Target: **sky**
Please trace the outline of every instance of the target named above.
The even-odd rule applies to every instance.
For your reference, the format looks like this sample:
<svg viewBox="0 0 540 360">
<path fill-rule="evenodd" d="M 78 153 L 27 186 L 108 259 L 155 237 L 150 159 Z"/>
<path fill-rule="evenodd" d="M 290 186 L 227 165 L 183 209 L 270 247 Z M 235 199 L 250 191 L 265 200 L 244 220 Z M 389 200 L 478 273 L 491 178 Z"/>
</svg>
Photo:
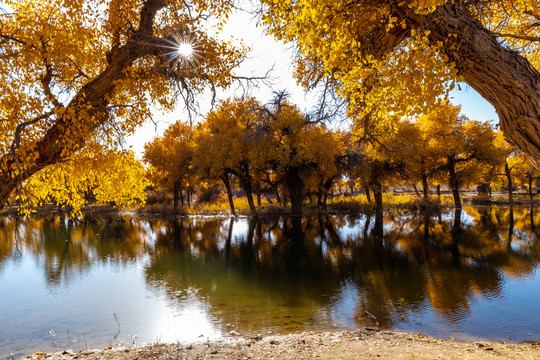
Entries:
<svg viewBox="0 0 540 360">
<path fill-rule="evenodd" d="M 310 94 L 306 94 L 302 87 L 298 86 L 292 75 L 293 69 L 293 52 L 291 46 L 277 41 L 271 35 L 265 35 L 263 27 L 257 27 L 257 21 L 254 16 L 246 12 L 239 11 L 232 15 L 228 23 L 220 34 L 214 35 L 228 41 L 231 37 L 237 42 L 241 40 L 252 49 L 248 58 L 236 72 L 236 75 L 247 76 L 253 75 L 258 76 L 264 75 L 269 69 L 273 68 L 272 75 L 273 80 L 270 86 L 262 84 L 257 88 L 252 89 L 251 94 L 264 104 L 272 99 L 274 91 L 285 90 L 290 94 L 290 100 L 302 110 L 308 110 L 316 105 L 316 97 Z M 464 83 L 460 83 L 451 93 L 452 103 L 462 105 L 462 113 L 471 119 L 498 123 L 498 117 L 493 107 L 474 90 Z M 174 112 L 163 114 L 159 112 L 154 112 L 154 123 L 149 121 L 131 137 L 127 139 L 126 145 L 132 147 L 138 157 L 142 156 L 144 144 L 160 136 L 166 128 L 177 120 L 188 118 L 180 105 Z M 226 91 L 218 93 L 218 99 L 223 99 L 239 94 L 239 89 L 233 87 Z M 209 99 L 208 95 L 202 94 L 201 104 L 209 104 Z"/>
</svg>

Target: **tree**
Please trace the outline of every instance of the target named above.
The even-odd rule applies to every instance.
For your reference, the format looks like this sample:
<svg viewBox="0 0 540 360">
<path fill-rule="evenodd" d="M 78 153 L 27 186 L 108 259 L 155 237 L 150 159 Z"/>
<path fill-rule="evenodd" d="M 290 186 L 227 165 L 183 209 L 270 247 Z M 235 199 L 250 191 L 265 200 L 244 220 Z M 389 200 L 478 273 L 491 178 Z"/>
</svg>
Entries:
<svg viewBox="0 0 540 360">
<path fill-rule="evenodd" d="M 188 190 L 196 182 L 192 166 L 192 161 L 195 144 L 194 145 L 193 131 L 192 127 L 184 123 L 177 121 L 166 129 L 163 136 L 145 144 L 144 149 L 144 160 L 151 165 L 152 169 L 151 179 L 156 185 L 173 191 L 174 195 L 174 201 L 173 208 L 177 209 L 179 198 L 182 204 L 184 203 L 182 189 Z"/>
<path fill-rule="evenodd" d="M 252 180 L 254 172 L 254 159 L 262 152 L 261 147 L 263 134 L 260 128 L 258 110 L 262 106 L 253 98 L 235 98 L 223 101 L 216 110 L 210 113 L 198 131 L 194 162 L 195 166 L 207 177 L 213 179 L 219 178 L 223 181 L 227 189 L 232 212 L 234 213 L 234 206 L 230 184 L 229 176 L 233 175 L 237 178 L 246 195 L 252 216 L 257 214 L 253 198 L 253 187 Z"/>
<path fill-rule="evenodd" d="M 365 114 L 385 108 L 389 116 L 419 114 L 438 97 L 445 94 L 455 85 L 455 81 L 465 81 L 496 108 L 499 116 L 500 126 L 508 140 L 530 156 L 536 164 L 540 164 L 540 95 L 538 85 L 540 81 L 538 49 L 540 42 L 540 7 L 537 2 L 525 0 L 459 0 L 366 0 L 356 1 L 332 0 L 291 0 L 285 1 L 261 0 L 264 5 L 263 19 L 269 27 L 269 31 L 281 39 L 295 43 L 298 51 L 296 76 L 305 87 L 312 88 L 322 84 L 326 89 L 333 89 L 345 99 L 353 110 Z"/>
<path fill-rule="evenodd" d="M 424 155 L 429 159 L 430 168 L 427 173 L 433 176 L 442 172 L 448 175 L 449 185 L 452 191 L 456 208 L 461 208 L 460 188 L 477 183 L 487 169 L 499 161 L 498 151 L 494 144 L 495 133 L 490 124 L 471 120 L 460 114 L 460 107 L 444 101 L 438 101 L 434 109 L 421 118 L 419 122 L 425 137 L 429 139 L 425 147 Z"/>
<path fill-rule="evenodd" d="M 506 179 L 507 183 L 507 187 L 509 200 L 511 203 L 513 200 L 513 189 L 512 172 L 517 165 L 522 163 L 526 159 L 521 159 L 517 160 L 516 157 L 519 153 L 519 149 L 507 142 L 501 132 L 497 132 L 495 140 L 495 145 L 501 155 L 501 159 L 499 168 L 502 167 L 504 168 L 504 174 L 502 174 Z"/>
<path fill-rule="evenodd" d="M 527 187 L 529 197 L 532 202 L 533 199 L 533 181 L 540 179 L 540 174 L 537 168 L 534 167 L 526 156 L 522 152 L 518 152 L 512 160 L 514 164 L 515 174 L 516 183 Z"/>
<path fill-rule="evenodd" d="M 79 152 L 69 160 L 46 168 L 28 179 L 23 192 L 16 197 L 23 213 L 29 214 L 31 207 L 40 206 L 51 201 L 65 208 L 71 210 L 72 214 L 78 214 L 82 206 L 88 202 L 88 198 L 93 198 L 97 204 L 106 204 L 111 203 L 120 207 L 132 205 L 146 200 L 145 187 L 150 184 L 144 178 L 144 168 L 140 162 L 136 160 L 133 153 L 129 151 L 119 151 L 109 150 L 98 144 L 88 144 L 84 150 Z"/>
<path fill-rule="evenodd" d="M 285 93 L 278 93 L 272 104 L 261 109 L 264 134 L 263 151 L 258 153 L 257 166 L 274 174 L 278 182 L 284 185 L 291 203 L 291 212 L 295 215 L 301 215 L 305 195 L 306 181 L 311 175 L 318 177 L 317 186 L 327 187 L 320 190 L 326 193 L 337 174 L 336 157 L 343 155 L 344 147 L 341 140 L 335 134 L 328 130 L 317 120 L 311 120 L 299 111 L 297 107 L 287 101 Z"/>
<path fill-rule="evenodd" d="M 31 0 L 4 1 L 0 21 L 0 91 L 3 95 L 0 100 L 0 209 L 14 193 L 20 194 L 27 179 L 52 165 L 73 159 L 90 142 L 107 144 L 109 149 L 115 149 L 122 141 L 123 137 L 148 118 L 150 106 L 158 106 L 166 110 L 174 108 L 176 96 L 182 96 L 188 106 L 193 108 L 195 94 L 207 88 L 225 87 L 234 79 L 231 71 L 243 58 L 244 48 L 235 48 L 213 39 L 201 30 L 209 13 L 220 13 L 225 19 L 231 10 L 231 2 L 224 0 L 165 1 L 161 0 L 126 1 L 114 0 L 35 1 Z M 179 54 L 178 48 L 182 44 L 193 50 Z"/>
<path fill-rule="evenodd" d="M 366 192 L 369 200 L 369 191 L 373 192 L 376 205 L 377 214 L 382 216 L 383 206 L 383 190 L 386 185 L 397 183 L 398 179 L 404 180 L 409 177 L 406 170 L 409 165 L 417 166 L 417 161 L 414 161 L 419 153 L 417 144 L 415 140 L 419 138 L 418 131 L 414 123 L 404 120 L 387 124 L 377 121 L 370 116 L 363 120 L 361 124 L 356 123 L 352 130 L 355 140 L 350 144 L 349 155 L 350 160 L 352 154 L 358 154 L 352 157 L 353 162 L 359 169 L 355 173 L 360 175 L 361 181 L 365 182 Z"/>
</svg>

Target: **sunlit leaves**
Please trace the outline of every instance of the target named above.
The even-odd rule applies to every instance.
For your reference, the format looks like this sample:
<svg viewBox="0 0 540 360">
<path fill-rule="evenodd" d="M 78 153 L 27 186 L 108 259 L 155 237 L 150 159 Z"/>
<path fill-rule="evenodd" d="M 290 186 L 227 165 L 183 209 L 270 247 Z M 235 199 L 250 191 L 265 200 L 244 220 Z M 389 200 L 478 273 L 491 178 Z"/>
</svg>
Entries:
<svg viewBox="0 0 540 360">
<path fill-rule="evenodd" d="M 68 161 L 51 166 L 34 175 L 25 185 L 24 191 L 16 197 L 24 205 L 23 212 L 27 212 L 34 206 L 41 206 L 50 203 L 60 206 L 77 214 L 82 206 L 90 202 L 94 202 L 98 204 L 112 204 L 119 207 L 125 207 L 144 202 L 146 198 L 145 187 L 150 184 L 144 179 L 145 169 L 134 157 L 133 153 L 126 151 L 111 151 L 94 144 Z"/>
<path fill-rule="evenodd" d="M 232 70 L 243 58 L 246 50 L 241 44 L 237 47 L 218 41 L 204 32 L 203 25 L 210 13 L 227 15 L 233 5 L 227 1 L 158 1 L 82 0 L 12 1 L 5 1 L 6 11 L 0 14 L 0 90 L 3 95 L 0 102 L 0 208 L 8 195 L 16 188 L 21 192 L 27 178 L 45 167 L 61 161 L 72 161 L 89 142 L 101 144 L 108 150 L 123 146 L 124 137 L 134 132 L 135 128 L 149 119 L 151 109 L 172 110 L 180 96 L 191 110 L 195 107 L 196 95 L 208 88 L 227 87 L 233 80 Z M 190 67 L 173 66 L 167 61 L 165 45 L 172 34 L 189 33 L 201 55 Z"/>
</svg>

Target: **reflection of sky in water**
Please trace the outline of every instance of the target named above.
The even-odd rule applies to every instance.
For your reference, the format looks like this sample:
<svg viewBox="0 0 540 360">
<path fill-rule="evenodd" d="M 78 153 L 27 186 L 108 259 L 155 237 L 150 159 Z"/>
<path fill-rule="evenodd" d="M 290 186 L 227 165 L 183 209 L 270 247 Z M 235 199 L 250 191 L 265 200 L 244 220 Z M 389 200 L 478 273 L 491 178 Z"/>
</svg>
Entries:
<svg viewBox="0 0 540 360">
<path fill-rule="evenodd" d="M 537 274 L 536 236 L 523 229 L 515 229 L 513 243 L 505 245 L 508 228 L 495 228 L 502 238 L 476 236 L 469 246 L 465 239 L 453 244 L 450 234 L 453 215 L 452 211 L 440 216 L 446 224 L 439 238 L 425 239 L 414 234 L 422 231 L 423 220 L 415 214 L 385 216 L 385 232 L 397 231 L 399 244 L 389 235 L 383 241 L 369 236 L 376 219 L 366 215 L 355 217 L 328 217 L 341 225 L 332 229 L 324 218 L 304 219 L 301 231 L 314 236 L 313 241 L 283 241 L 280 236 L 298 232 L 290 220 L 272 220 L 260 225 L 239 217 L 233 222 L 230 243 L 226 242 L 232 221 L 226 218 L 187 218 L 178 228 L 164 221 L 134 221 L 134 225 L 111 229 L 100 223 L 96 227 L 96 239 L 89 232 L 70 242 L 50 236 L 35 243 L 23 244 L 0 258 L 0 359 L 10 354 L 104 346 L 120 343 L 193 341 L 224 336 L 232 330 L 247 333 L 263 333 L 270 328 L 275 332 L 333 329 L 352 329 L 375 324 L 365 312 L 369 308 L 385 326 L 404 331 L 417 331 L 444 337 L 516 340 L 540 338 L 540 279 Z M 469 238 L 479 222 L 475 215 L 462 211 L 462 223 Z M 485 257 L 478 248 L 484 244 L 493 246 Z M 114 239 L 102 239 L 101 234 L 116 234 Z M 251 228 L 252 246 L 245 245 Z M 68 224 L 62 223 L 61 228 L 65 237 Z M 430 222 L 442 226 L 434 215 Z M 28 231 L 24 226 L 20 233 L 23 238 Z M 336 233 L 341 243 L 337 244 L 332 231 Z M 263 239 L 258 239 L 257 230 L 262 232 Z"/>
<path fill-rule="evenodd" d="M 221 333 L 216 321 L 210 318 L 206 304 L 193 292 L 179 302 L 173 301 L 159 288 L 147 287 L 144 274 L 144 266 L 148 259 L 143 257 L 125 266 L 119 266 L 111 262 L 94 266 L 91 271 L 72 278 L 69 283 L 53 287 L 47 285 L 38 260 L 23 252 L 17 261 L 8 261 L 0 275 L 0 354 L 34 352 L 39 350 L 50 351 L 67 348 L 75 350 L 90 347 L 104 347 L 110 344 L 160 341 L 169 342 L 181 340 L 189 342 L 202 339 L 220 337 Z"/>
</svg>

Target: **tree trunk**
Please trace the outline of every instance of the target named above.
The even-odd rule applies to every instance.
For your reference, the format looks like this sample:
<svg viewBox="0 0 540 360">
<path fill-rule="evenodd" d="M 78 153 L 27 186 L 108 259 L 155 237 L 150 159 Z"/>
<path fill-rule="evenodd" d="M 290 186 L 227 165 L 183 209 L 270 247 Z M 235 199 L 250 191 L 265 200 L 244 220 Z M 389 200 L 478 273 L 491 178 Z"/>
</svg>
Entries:
<svg viewBox="0 0 540 360">
<path fill-rule="evenodd" d="M 240 180 L 240 184 L 245 193 L 245 194 L 247 198 L 250 211 L 251 216 L 257 216 L 257 213 L 255 205 L 253 198 L 253 191 L 251 177 L 241 177 Z"/>
<path fill-rule="evenodd" d="M 178 207 L 179 193 L 181 193 L 181 183 L 178 181 L 176 181 L 173 186 L 173 209 L 177 211 Z"/>
<path fill-rule="evenodd" d="M 317 206 L 321 207 L 323 204 L 323 191 L 320 187 L 317 193 Z"/>
<path fill-rule="evenodd" d="M 261 188 L 260 183 L 261 182 L 257 181 L 255 183 L 255 190 L 257 198 L 257 206 L 261 207 Z"/>
<path fill-rule="evenodd" d="M 533 200 L 533 196 L 532 187 L 533 180 L 532 176 L 529 175 L 528 178 L 528 189 L 529 197 L 531 201 Z"/>
<path fill-rule="evenodd" d="M 231 212 L 233 215 L 237 215 L 235 214 L 235 210 L 232 192 L 230 184 L 229 175 L 226 173 L 221 176 L 220 177 L 220 178 L 223 182 L 226 188 Z"/>
<path fill-rule="evenodd" d="M 413 183 L 412 185 L 414 190 L 417 197 L 420 197 L 420 194 L 417 186 L 416 183 Z"/>
<path fill-rule="evenodd" d="M 523 57 L 513 50 L 506 47 L 503 42 L 498 40 L 492 32 L 484 27 L 465 7 L 462 2 L 456 1 L 439 7 L 433 12 L 427 15 L 414 14 L 414 10 L 405 5 L 397 10 L 396 16 L 405 20 L 410 28 L 429 30 L 428 40 L 432 44 L 442 43 L 444 46 L 441 51 L 448 57 L 448 62 L 454 63 L 459 75 L 474 89 L 496 109 L 499 117 L 500 127 L 508 140 L 527 154 L 538 168 L 540 164 L 540 73 Z M 392 48 L 399 42 L 401 33 L 397 33 L 393 44 L 389 44 Z"/>
<path fill-rule="evenodd" d="M 304 195 L 303 191 L 304 189 L 304 184 L 302 179 L 300 176 L 300 168 L 296 167 L 289 168 L 285 177 L 286 185 L 288 189 L 291 205 L 291 213 L 294 215 L 302 215 L 302 207 Z"/>
<path fill-rule="evenodd" d="M 377 182 L 373 184 L 372 183 L 373 191 L 376 203 L 376 212 L 378 213 L 382 213 L 383 211 L 382 189 L 381 183 Z"/>
<path fill-rule="evenodd" d="M 422 175 L 423 197 L 423 199 L 425 203 L 427 203 L 429 199 L 429 190 L 428 185 L 427 176 L 424 172 Z"/>
<path fill-rule="evenodd" d="M 459 180 L 456 173 L 455 168 L 455 163 L 453 158 L 449 157 L 448 157 L 447 161 L 449 173 L 449 184 L 453 194 L 454 202 L 456 208 L 461 208 L 462 206 L 460 198 L 459 189 L 460 185 L 459 184 Z"/>
<path fill-rule="evenodd" d="M 441 194 L 441 186 L 442 185 L 438 184 L 436 186 L 437 195 L 440 200 Z"/>
<path fill-rule="evenodd" d="M 508 185 L 507 190 L 508 188 L 508 194 L 510 203 L 514 202 L 513 201 L 513 186 L 511 174 L 511 169 L 509 168 L 507 160 L 505 158 L 505 173 L 507 180 Z"/>
<path fill-rule="evenodd" d="M 363 184 L 365 194 L 368 202 L 371 203 L 372 201 L 369 187 L 367 183 L 365 181 Z"/>
</svg>

